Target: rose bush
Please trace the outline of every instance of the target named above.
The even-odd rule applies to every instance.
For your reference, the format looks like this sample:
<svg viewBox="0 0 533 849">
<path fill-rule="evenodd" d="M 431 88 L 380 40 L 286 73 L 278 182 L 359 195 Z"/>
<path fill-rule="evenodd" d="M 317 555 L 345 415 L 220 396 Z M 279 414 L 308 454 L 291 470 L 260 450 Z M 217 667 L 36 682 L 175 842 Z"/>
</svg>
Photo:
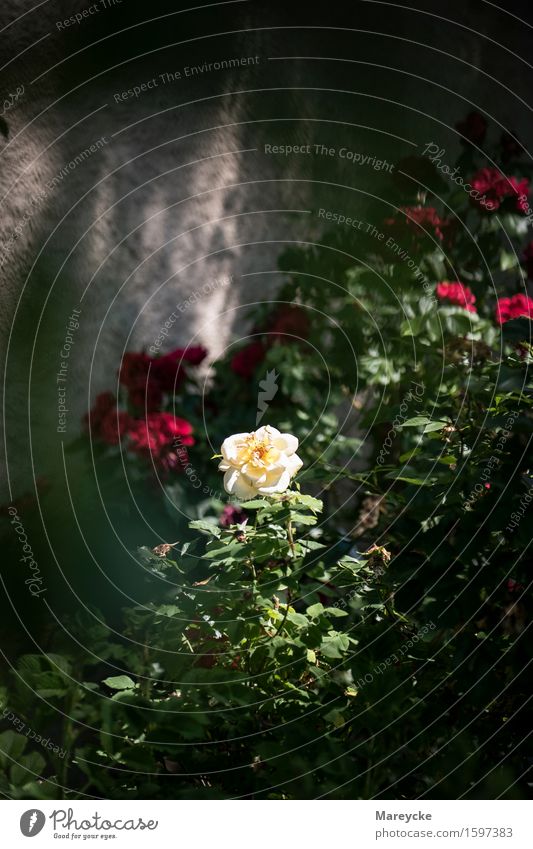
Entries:
<svg viewBox="0 0 533 849">
<path fill-rule="evenodd" d="M 9 703 L 23 720 L 53 730 L 57 714 L 64 715 L 68 757 L 33 752 L 36 777 L 6 769 L 3 791 L 20 797 L 199 798 L 513 798 L 527 795 L 529 682 L 530 562 L 531 443 L 533 432 L 531 284 L 523 275 L 531 260 L 525 199 L 531 174 L 514 139 L 492 141 L 482 116 L 470 115 L 461 125 L 463 186 L 441 178 L 428 157 L 409 165 L 408 176 L 394 184 L 390 210 L 378 200 L 365 211 L 380 237 L 336 225 L 314 245 L 288 249 L 279 260 L 284 282 L 273 303 L 257 307 L 249 317 L 253 335 L 215 364 L 207 396 L 188 377 L 182 355 L 170 357 L 149 391 L 153 364 L 132 356 L 120 374 L 127 395 L 99 397 L 89 423 L 107 470 L 113 460 L 137 471 L 154 509 L 153 536 L 135 553 L 134 568 L 141 570 L 148 598 L 125 611 L 120 629 L 106 626 L 101 615 L 73 617 L 68 629 L 80 642 L 57 635 L 46 656 L 25 656 L 9 683 Z M 182 451 L 183 464 L 169 464 L 157 490 L 145 485 L 154 478 L 150 460 Z M 475 184 L 499 205 L 495 212 L 473 202 L 465 186 Z M 277 376 L 265 410 L 262 385 L 271 374 Z M 3 749 L 16 752 L 21 742 L 10 728 Z M 212 460 L 213 446 L 222 446 L 218 464 Z M 257 429 L 258 412 L 270 423 Z M 90 641 L 94 656 L 79 647 Z"/>
</svg>

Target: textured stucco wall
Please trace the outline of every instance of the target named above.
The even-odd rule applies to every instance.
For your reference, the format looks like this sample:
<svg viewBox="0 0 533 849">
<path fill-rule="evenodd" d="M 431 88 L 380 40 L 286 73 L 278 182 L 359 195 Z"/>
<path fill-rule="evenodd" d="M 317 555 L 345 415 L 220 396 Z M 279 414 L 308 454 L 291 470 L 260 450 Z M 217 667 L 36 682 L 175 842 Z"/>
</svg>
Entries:
<svg viewBox="0 0 533 849">
<path fill-rule="evenodd" d="M 8 353 L 5 402 L 10 481 L 14 492 L 31 488 L 32 478 L 58 463 L 56 378 L 67 320 L 75 307 L 82 310 L 68 364 L 68 415 L 66 440 L 75 436 L 89 397 L 112 385 L 123 349 L 151 345 L 175 306 L 206 287 L 209 291 L 186 309 L 175 324 L 166 347 L 193 341 L 205 344 L 215 358 L 235 336 L 246 332 L 243 304 L 272 296 L 279 281 L 275 261 L 286 240 L 318 238 L 322 228 L 315 212 L 321 205 L 364 214 L 369 192 L 386 200 L 387 177 L 336 158 L 265 155 L 263 145 L 287 143 L 341 145 L 394 161 L 434 138 L 455 156 L 458 141 L 452 125 L 474 105 L 528 142 L 531 131 L 529 98 L 533 39 L 527 4 L 513 4 L 504 11 L 486 2 L 422 3 L 418 13 L 394 3 L 353 2 L 310 10 L 303 4 L 235 3 L 182 14 L 176 4 L 117 3 L 63 29 L 56 22 L 92 5 L 88 2 L 45 3 L 33 11 L 31 0 L 4 0 L 0 12 L 2 35 L 1 87 L 6 96 L 24 83 L 25 93 L 3 116 L 8 125 L 0 149 L 2 293 L 1 328 L 3 361 Z M 185 78 L 184 67 L 238 56 L 258 57 L 258 62 L 230 71 L 209 71 Z M 59 177 L 80 152 L 104 137 L 99 149 Z M 138 97 L 117 98 L 124 90 L 157 80 Z M 163 84 L 160 75 L 180 70 L 183 78 Z M 212 284 L 231 275 L 231 285 Z M 60 183 L 50 190 L 46 185 L 57 176 Z M 272 60 L 280 56 L 316 58 Z M 160 20 L 136 26 L 151 16 Z M 323 57 L 352 60 L 336 63 Z"/>
</svg>

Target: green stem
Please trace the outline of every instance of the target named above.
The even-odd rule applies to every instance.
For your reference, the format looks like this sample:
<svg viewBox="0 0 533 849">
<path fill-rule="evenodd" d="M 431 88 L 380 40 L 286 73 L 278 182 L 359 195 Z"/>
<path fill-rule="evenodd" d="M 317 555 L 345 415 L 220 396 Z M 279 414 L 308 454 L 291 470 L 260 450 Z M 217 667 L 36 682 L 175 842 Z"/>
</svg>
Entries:
<svg viewBox="0 0 533 849">
<path fill-rule="evenodd" d="M 292 523 L 290 516 L 287 522 L 287 537 L 293 558 L 295 555 L 295 547 L 293 534 Z"/>
<path fill-rule="evenodd" d="M 292 600 L 290 591 L 291 590 L 287 589 L 287 600 L 284 614 L 282 620 L 280 624 L 275 631 L 271 638 L 273 639 L 276 636 L 281 632 L 286 622 L 289 610 L 290 605 Z"/>
</svg>

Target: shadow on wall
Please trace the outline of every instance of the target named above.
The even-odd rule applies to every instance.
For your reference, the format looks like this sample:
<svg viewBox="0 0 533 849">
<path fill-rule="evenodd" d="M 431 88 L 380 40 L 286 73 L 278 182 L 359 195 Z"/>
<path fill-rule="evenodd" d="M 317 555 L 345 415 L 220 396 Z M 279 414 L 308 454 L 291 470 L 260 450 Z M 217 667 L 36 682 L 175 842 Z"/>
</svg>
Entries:
<svg viewBox="0 0 533 849">
<path fill-rule="evenodd" d="M 68 356 L 68 425 L 60 439 L 75 438 L 81 417 L 97 391 L 113 387 L 123 350 L 151 346 L 171 313 L 179 311 L 167 346 L 203 343 L 215 359 L 233 337 L 247 333 L 246 303 L 270 298 L 278 286 L 277 256 L 291 242 L 318 240 L 324 228 L 321 208 L 380 222 L 391 212 L 387 197 L 395 163 L 435 138 L 453 156 L 457 147 L 456 120 L 471 108 L 480 108 L 528 140 L 527 112 L 518 101 L 528 85 L 527 68 L 497 42 L 507 32 L 517 54 L 528 55 L 530 31 L 488 4 L 460 3 L 417 12 L 387 3 L 342 3 L 312 11 L 304 4 L 232 2 L 189 12 L 160 2 L 154 15 L 143 3 L 103 2 L 91 13 L 83 2 L 44 5 L 36 12 L 14 0 L 3 5 L 0 24 L 9 27 L 4 49 L 3 91 L 23 90 L 3 115 L 9 135 L 4 139 L 0 170 L 4 200 L 1 226 L 4 340 L 9 340 L 6 402 L 10 484 L 15 492 L 32 486 L 33 476 L 62 467 L 57 425 L 57 376 L 72 310 L 80 318 Z M 29 447 L 28 434 L 42 449 L 37 469 Z M 496 59 L 503 85 L 492 77 Z"/>
</svg>

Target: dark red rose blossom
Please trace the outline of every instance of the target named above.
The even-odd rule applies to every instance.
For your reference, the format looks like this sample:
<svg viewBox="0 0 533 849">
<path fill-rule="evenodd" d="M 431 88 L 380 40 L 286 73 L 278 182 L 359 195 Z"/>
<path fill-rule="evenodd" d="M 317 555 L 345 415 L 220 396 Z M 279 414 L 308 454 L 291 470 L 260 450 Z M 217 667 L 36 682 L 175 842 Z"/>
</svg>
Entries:
<svg viewBox="0 0 533 849">
<path fill-rule="evenodd" d="M 191 346 L 184 349 L 175 349 L 182 352 L 183 361 L 192 365 L 198 365 L 204 360 L 207 355 L 207 349 L 200 345 L 195 346 Z"/>
<path fill-rule="evenodd" d="M 99 394 L 95 400 L 93 407 L 85 417 L 85 423 L 90 430 L 93 437 L 98 438 L 111 445 L 117 445 L 127 430 L 131 421 L 127 413 L 118 410 L 116 400 L 113 394 L 109 392 L 105 392 Z"/>
<path fill-rule="evenodd" d="M 400 207 L 400 217 L 389 218 L 385 221 L 385 225 L 398 230 L 398 238 L 405 238 L 406 234 L 410 236 L 413 243 L 413 250 L 417 241 L 424 237 L 432 237 L 442 242 L 448 224 L 448 220 L 441 218 L 434 207 L 415 206 L 409 207 Z"/>
<path fill-rule="evenodd" d="M 145 418 L 132 421 L 128 432 L 128 437 L 133 450 L 144 450 L 157 451 L 171 443 L 179 437 L 182 445 L 194 445 L 192 435 L 192 425 L 187 421 L 165 412 L 148 413 Z"/>
<path fill-rule="evenodd" d="M 160 408 L 162 401 L 162 389 L 159 383 L 153 379 L 149 379 L 147 383 L 142 386 L 130 388 L 128 394 L 130 403 L 144 412 L 155 412 Z"/>
<path fill-rule="evenodd" d="M 119 373 L 119 382 L 129 389 L 133 388 L 137 388 L 145 386 L 151 359 L 149 356 L 142 352 L 126 352 L 123 357 Z"/>
<path fill-rule="evenodd" d="M 442 230 L 443 219 L 438 214 L 435 208 L 431 207 L 426 207 L 419 206 L 415 207 L 405 207 L 401 210 L 405 213 L 408 225 L 416 229 L 418 232 L 421 227 L 427 230 L 433 230 L 434 234 L 438 239 L 442 239 L 443 235 Z"/>
<path fill-rule="evenodd" d="M 295 305 L 288 305 L 280 308 L 274 315 L 269 330 L 269 340 L 275 340 L 283 342 L 297 341 L 297 339 L 307 338 L 309 331 L 309 320 L 305 311 L 301 306 Z"/>
<path fill-rule="evenodd" d="M 527 276 L 531 279 L 533 279 L 533 241 L 526 246 L 522 256 L 522 261 L 526 268 Z"/>
<path fill-rule="evenodd" d="M 252 377 L 259 364 L 264 360 L 266 353 L 266 349 L 262 342 L 256 341 L 250 343 L 234 355 L 230 364 L 232 371 L 240 376 L 248 379 Z"/>
<path fill-rule="evenodd" d="M 487 130 L 487 122 L 483 115 L 476 111 L 471 111 L 467 116 L 465 120 L 455 124 L 456 128 L 463 138 L 461 138 L 461 143 L 471 143 L 477 145 L 481 145 L 485 138 Z"/>
<path fill-rule="evenodd" d="M 113 409 L 106 415 L 101 424 L 99 432 L 100 438 L 109 445 L 118 445 L 127 432 L 132 420 L 126 412 Z"/>
<path fill-rule="evenodd" d="M 126 352 L 123 357 L 119 373 L 119 382 L 127 388 L 130 402 L 141 410 L 154 411 L 160 406 L 162 399 L 162 389 L 159 383 L 149 371 L 153 359 L 143 352 Z"/>
<path fill-rule="evenodd" d="M 186 447 L 194 444 L 193 431 L 192 425 L 186 420 L 165 412 L 148 413 L 145 418 L 131 421 L 127 431 L 128 444 L 130 449 L 135 453 L 151 457 L 156 464 L 163 468 L 172 469 L 184 466 L 187 462 L 187 456 Z"/>
<path fill-rule="evenodd" d="M 507 177 L 501 174 L 499 170 L 494 168 L 484 168 L 475 173 L 471 181 L 472 188 L 479 193 L 480 197 L 471 199 L 474 205 L 488 212 L 495 212 L 507 199 L 514 199 L 514 205 L 516 210 L 524 214 L 528 212 L 527 198 L 529 191 L 529 182 L 527 178 Z"/>
<path fill-rule="evenodd" d="M 232 525 L 237 524 L 241 524 L 249 517 L 245 510 L 233 504 L 226 504 L 221 512 L 219 519 L 219 525 L 224 528 L 228 528 Z"/>
<path fill-rule="evenodd" d="M 510 297 L 503 297 L 498 300 L 495 312 L 495 319 L 497 323 L 502 324 L 510 320 L 523 316 L 533 318 L 533 299 L 526 295 L 519 293 Z"/>
<path fill-rule="evenodd" d="M 186 376 L 184 365 L 199 365 L 207 355 L 207 350 L 201 346 L 195 346 L 187 348 L 177 348 L 167 354 L 157 357 L 151 359 L 150 374 L 150 379 L 157 382 L 163 391 L 171 392 L 175 391 L 177 387 L 181 385 Z"/>
<path fill-rule="evenodd" d="M 154 359 L 151 364 L 150 371 L 150 383 L 157 386 L 160 391 L 171 392 L 175 391 L 181 386 L 185 379 L 186 375 L 181 360 L 180 355 L 176 356 L 174 351 L 168 354 Z"/>
<path fill-rule="evenodd" d="M 94 431 L 100 427 L 102 421 L 109 411 L 116 407 L 116 400 L 114 395 L 110 392 L 104 392 L 97 395 L 94 404 L 89 413 L 85 415 L 84 420 L 87 425 Z"/>
<path fill-rule="evenodd" d="M 476 298 L 469 287 L 458 281 L 452 282 L 444 281 L 437 284 L 436 291 L 437 296 L 440 301 L 446 301 L 451 304 L 461 307 L 468 311 L 475 313 L 477 312 L 475 305 Z"/>
<path fill-rule="evenodd" d="M 163 392 L 175 392 L 184 382 L 186 375 L 186 365 L 198 365 L 205 357 L 207 353 L 206 349 L 201 346 L 192 346 L 187 348 L 178 348 L 162 356 L 151 357 L 143 352 L 127 352 L 123 358 L 119 374 L 119 382 L 128 389 L 129 399 L 133 405 L 149 412 L 155 412 L 161 405 Z"/>
</svg>

